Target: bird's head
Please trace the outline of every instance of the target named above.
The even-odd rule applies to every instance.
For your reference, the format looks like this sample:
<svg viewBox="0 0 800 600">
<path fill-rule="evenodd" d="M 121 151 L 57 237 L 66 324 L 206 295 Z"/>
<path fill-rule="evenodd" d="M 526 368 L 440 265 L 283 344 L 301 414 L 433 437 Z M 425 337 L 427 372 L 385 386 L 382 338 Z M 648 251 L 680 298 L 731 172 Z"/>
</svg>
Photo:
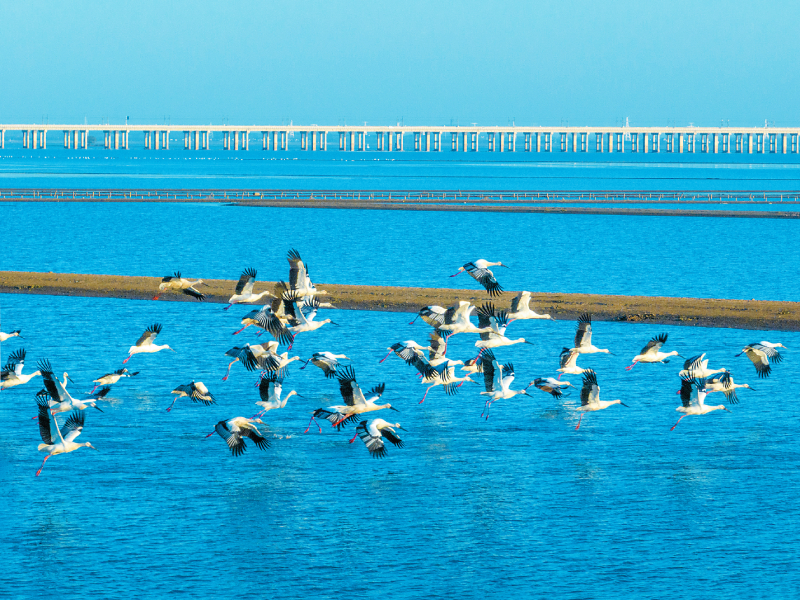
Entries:
<svg viewBox="0 0 800 600">
<path fill-rule="evenodd" d="M 159 285 L 159 290 L 162 291 L 166 290 L 169 285 L 169 284 L 165 282 L 160 284 Z"/>
<path fill-rule="evenodd" d="M 260 418 L 256 418 L 255 420 L 254 418 L 252 422 L 256 423 L 263 424 L 263 422 Z"/>
</svg>

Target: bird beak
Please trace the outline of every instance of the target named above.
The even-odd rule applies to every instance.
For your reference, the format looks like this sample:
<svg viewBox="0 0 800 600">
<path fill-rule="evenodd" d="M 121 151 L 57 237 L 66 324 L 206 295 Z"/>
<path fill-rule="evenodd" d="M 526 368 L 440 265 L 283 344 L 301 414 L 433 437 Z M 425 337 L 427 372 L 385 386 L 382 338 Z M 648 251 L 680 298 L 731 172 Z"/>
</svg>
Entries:
<svg viewBox="0 0 800 600">
<path fill-rule="evenodd" d="M 388 407 L 392 410 L 397 411 L 395 412 L 400 412 L 399 410 L 392 406 Z"/>
<path fill-rule="evenodd" d="M 526 340 L 524 343 L 532 345 L 534 345 L 533 343 Z"/>
<path fill-rule="evenodd" d="M 725 410 L 730 413 L 731 411 L 725 407 L 723 407 L 724 409 Z"/>
<path fill-rule="evenodd" d="M 751 387 L 748 388 L 752 390 L 755 391 L 755 389 Z"/>
<path fill-rule="evenodd" d="M 397 428 L 404 431 L 409 431 L 405 429 L 405 428 L 398 426 Z"/>
<path fill-rule="evenodd" d="M 679 354 L 675 355 L 679 357 L 684 359 L 686 358 L 682 355 Z"/>
<path fill-rule="evenodd" d="M 620 405 L 627 407 L 629 407 L 629 406 L 621 402 L 620 401 Z"/>
<path fill-rule="evenodd" d="M 71 377 L 67 376 L 66 379 L 72 383 L 74 384 L 72 385 L 77 385 L 74 381 Z"/>
<path fill-rule="evenodd" d="M 328 321 L 333 325 L 338 326 L 339 326 L 341 325 L 332 321 Z"/>
<path fill-rule="evenodd" d="M 105 412 L 101 410 L 103 409 L 100 409 L 95 403 L 94 408 L 101 412 L 103 412 Z"/>
</svg>

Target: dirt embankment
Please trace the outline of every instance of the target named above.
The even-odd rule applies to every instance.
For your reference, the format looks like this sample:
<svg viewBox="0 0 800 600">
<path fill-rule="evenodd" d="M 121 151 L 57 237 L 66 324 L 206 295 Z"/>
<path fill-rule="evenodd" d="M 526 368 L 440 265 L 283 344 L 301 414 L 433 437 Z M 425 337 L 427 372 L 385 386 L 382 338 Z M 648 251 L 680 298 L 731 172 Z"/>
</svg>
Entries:
<svg viewBox="0 0 800 600">
<path fill-rule="evenodd" d="M 583 312 L 592 313 L 594 320 L 600 320 L 757 329 L 800 331 L 800 303 L 791 302 L 732 300 L 582 294 L 532 293 L 531 308 L 540 313 L 548 313 L 557 319 L 573 320 Z M 0 271 L 0 293 L 13 293 L 105 297 L 151 300 L 158 290 L 159 278 L 141 277 Z M 406 312 L 417 312 L 421 307 L 434 304 L 447 307 L 462 299 L 480 305 L 490 300 L 487 294 L 476 291 L 443 289 L 318 284 L 317 289 L 329 291 L 328 298 L 337 308 Z M 209 302 L 226 303 L 236 284 L 236 280 L 206 280 L 207 285 L 199 288 L 206 295 Z M 510 291 L 493 301 L 498 308 L 508 308 L 516 292 Z M 198 301 L 182 294 L 163 293 L 158 301 Z M 255 291 L 274 290 L 275 282 L 257 282 Z"/>
</svg>

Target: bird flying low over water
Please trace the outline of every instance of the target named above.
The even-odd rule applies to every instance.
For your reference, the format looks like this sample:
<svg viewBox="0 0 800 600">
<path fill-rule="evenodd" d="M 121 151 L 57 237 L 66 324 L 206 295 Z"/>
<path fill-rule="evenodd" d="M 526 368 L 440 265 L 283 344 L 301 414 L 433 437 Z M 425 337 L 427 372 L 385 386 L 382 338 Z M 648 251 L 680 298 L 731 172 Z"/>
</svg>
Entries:
<svg viewBox="0 0 800 600">
<path fill-rule="evenodd" d="M 483 259 L 480 259 L 473 262 L 466 263 L 454 274 L 450 277 L 454 277 L 463 272 L 468 272 L 480 285 L 484 287 L 491 297 L 496 297 L 502 294 L 503 290 L 493 273 L 488 267 L 493 266 L 501 266 L 509 269 L 509 267 L 500 262 L 490 262 Z"/>
<path fill-rule="evenodd" d="M 665 353 L 660 351 L 661 347 L 666 343 L 669 334 L 664 333 L 652 338 L 642 349 L 638 355 L 633 358 L 632 364 L 625 368 L 630 371 L 638 362 L 647 363 L 653 363 L 658 362 L 665 363 L 669 362 L 668 358 L 671 356 L 677 356 L 684 358 L 676 351 Z"/>
<path fill-rule="evenodd" d="M 78 411 L 72 413 L 67 419 L 63 427 L 59 429 L 58 423 L 55 415 L 51 415 L 47 400 L 43 398 L 37 398 L 37 403 L 39 407 L 39 415 L 38 419 L 40 435 L 43 443 L 38 445 L 38 452 L 47 451 L 48 455 L 44 459 L 40 468 L 35 474 L 38 478 L 47 460 L 51 457 L 59 454 L 71 452 L 81 447 L 87 447 L 97 450 L 91 443 L 77 443 L 73 441 L 81 434 L 85 421 L 85 413 Z"/>
<path fill-rule="evenodd" d="M 725 368 L 715 369 L 708 369 L 708 364 L 709 360 L 705 358 L 706 353 L 689 358 L 684 362 L 683 369 L 678 373 L 681 378 L 697 379 L 706 378 L 714 374 L 727 372 L 729 370 Z"/>
<path fill-rule="evenodd" d="M 397 434 L 395 429 L 405 430 L 397 423 L 393 424 L 379 418 L 363 421 L 356 426 L 356 435 L 350 441 L 351 444 L 357 435 L 363 441 L 371 455 L 375 458 L 384 458 L 387 454 L 384 442 L 384 438 L 396 446 L 400 448 L 404 447 L 404 442 Z"/>
<path fill-rule="evenodd" d="M 167 345 L 155 345 L 154 341 L 162 329 L 162 324 L 155 323 L 148 327 L 136 343 L 136 344 L 129 349 L 129 356 L 123 362 L 123 364 L 127 363 L 134 354 L 145 353 L 154 353 L 165 350 L 175 351 Z"/>
<path fill-rule="evenodd" d="M 192 381 L 191 383 L 178 386 L 171 393 L 176 395 L 169 407 L 166 410 L 170 412 L 175 402 L 182 397 L 188 397 L 194 402 L 199 402 L 207 405 L 216 404 L 216 400 L 205 385 L 201 382 Z"/>
<path fill-rule="evenodd" d="M 246 437 L 253 441 L 259 449 L 265 450 L 270 447 L 270 443 L 260 432 L 254 424 L 255 423 L 263 424 L 262 420 L 257 418 L 253 419 L 249 419 L 239 416 L 226 421 L 224 420 L 218 422 L 215 427 L 215 431 L 210 433 L 205 437 L 210 437 L 215 432 L 221 436 L 226 442 L 231 451 L 233 456 L 240 456 L 247 448 L 244 438 Z"/>
<path fill-rule="evenodd" d="M 0 342 L 3 342 L 13 337 L 20 337 L 20 339 L 24 339 L 21 335 L 21 329 L 12 331 L 9 333 L 0 332 Z"/>
<path fill-rule="evenodd" d="M 592 317 L 590 313 L 585 313 L 579 316 L 577 323 L 574 341 L 574 347 L 569 350 L 578 352 L 580 354 L 601 353 L 614 354 L 607 349 L 602 349 L 598 348 L 592 344 Z"/>
<path fill-rule="evenodd" d="M 705 378 L 694 378 L 682 377 L 682 383 L 680 393 L 682 403 L 682 407 L 677 407 L 676 411 L 684 413 L 670 430 L 674 430 L 683 418 L 690 415 L 703 415 L 716 410 L 723 410 L 730 412 L 724 405 L 711 406 L 703 404 L 707 393 Z"/>
<path fill-rule="evenodd" d="M 299 252 L 292 248 L 287 254 L 287 260 L 290 264 L 289 285 L 290 290 L 296 292 L 298 296 L 311 296 L 328 294 L 328 292 L 323 290 L 318 291 L 310 279 L 308 268 L 306 264 L 301 258 Z"/>
<path fill-rule="evenodd" d="M 550 314 L 538 314 L 529 308 L 529 303 L 531 299 L 531 293 L 527 291 L 521 291 L 512 301 L 510 310 L 508 313 L 509 322 L 516 320 L 539 319 L 544 319 L 555 320 Z"/>
<path fill-rule="evenodd" d="M 493 348 L 512 345 L 519 343 L 533 344 L 524 338 L 520 338 L 513 340 L 505 336 L 506 328 L 508 324 L 508 317 L 506 311 L 497 312 L 493 304 L 488 303 L 478 308 L 479 328 L 489 330 L 480 333 L 480 338 L 474 345 L 479 348 Z"/>
<path fill-rule="evenodd" d="M 305 365 L 299 369 L 301 370 L 305 369 L 308 365 L 310 363 L 319 368 L 324 372 L 326 378 L 332 378 L 336 377 L 338 367 L 341 366 L 339 360 L 350 360 L 345 354 L 334 354 L 326 351 L 314 353 L 310 359 L 306 361 Z"/>
<path fill-rule="evenodd" d="M 513 383 L 515 378 L 515 371 L 512 363 L 502 364 L 497 361 L 491 350 L 486 350 L 483 354 L 482 360 L 485 391 L 479 394 L 488 396 L 481 417 L 485 416 L 487 420 L 490 408 L 493 403 L 502 399 L 509 399 L 521 394 L 530 396 L 526 390 L 535 382 L 530 383 L 523 390 L 511 390 L 510 387 Z"/>
<path fill-rule="evenodd" d="M 706 379 L 706 389 L 707 393 L 718 392 L 723 392 L 730 404 L 738 404 L 738 397 L 735 390 L 738 388 L 746 388 L 754 390 L 749 384 L 739 384 L 735 383 L 732 376 L 727 372 L 723 372 L 712 376 Z"/>
<path fill-rule="evenodd" d="M 556 370 L 561 373 L 558 378 L 559 379 L 565 374 L 580 375 L 586 372 L 589 369 L 584 369 L 577 366 L 577 359 L 580 354 L 577 350 L 564 347 L 560 354 L 560 368 Z"/>
<path fill-rule="evenodd" d="M 545 378 L 536 378 L 533 383 L 537 388 L 552 395 L 554 398 L 558 399 L 563 396 L 563 388 L 570 387 L 576 387 L 569 382 L 562 382 L 556 379 L 549 377 Z"/>
<path fill-rule="evenodd" d="M 760 378 L 765 378 L 769 376 L 772 370 L 770 363 L 778 364 L 783 361 L 783 356 L 775 349 L 778 347 L 786 347 L 779 343 L 773 344 L 769 342 L 757 342 L 744 347 L 740 353 L 735 356 L 739 357 L 743 352 L 753 363 Z"/>
<path fill-rule="evenodd" d="M 590 369 L 583 374 L 583 385 L 581 391 L 581 406 L 575 409 L 577 411 L 582 411 L 579 421 L 575 429 L 579 429 L 583 417 L 586 412 L 602 410 L 614 404 L 618 404 L 628 407 L 618 399 L 611 401 L 603 401 L 599 400 L 600 388 L 597 382 L 596 373 Z"/>
<path fill-rule="evenodd" d="M 6 389 L 27 383 L 36 376 L 42 374 L 38 370 L 25 376 L 22 372 L 26 355 L 25 349 L 19 349 L 10 354 L 6 363 L 0 372 L 0 390 Z"/>
<path fill-rule="evenodd" d="M 193 281 L 182 278 L 180 272 L 175 272 L 173 276 L 164 276 L 159 286 L 159 292 L 154 296 L 153 300 L 157 300 L 162 292 L 168 291 L 175 292 L 180 292 L 203 301 L 206 296 L 193 287 L 197 285 L 207 285 L 201 279 Z"/>
<path fill-rule="evenodd" d="M 315 410 L 304 433 L 308 431 L 312 422 L 316 422 L 317 417 L 328 420 L 337 430 L 346 424 L 355 421 L 359 421 L 359 414 L 385 409 L 389 409 L 400 412 L 390 404 L 376 405 L 386 388 L 384 383 L 374 386 L 365 396 L 356 380 L 353 366 L 345 366 L 336 375 L 339 382 L 341 395 L 346 405 L 337 405 Z"/>
<path fill-rule="evenodd" d="M 302 396 L 293 390 L 287 393 L 285 397 L 281 398 L 282 392 L 283 377 L 279 376 L 276 372 L 271 372 L 262 377 L 259 384 L 259 393 L 261 400 L 256 402 L 257 405 L 262 407 L 262 410 L 253 417 L 261 417 L 265 412 L 276 409 L 284 408 L 289 398 L 293 395 Z"/>
<path fill-rule="evenodd" d="M 268 291 L 263 291 L 257 294 L 253 293 L 254 284 L 256 279 L 257 271 L 251 267 L 243 271 L 240 277 L 233 294 L 229 299 L 229 305 L 223 309 L 228 310 L 233 304 L 257 302 L 264 297 L 275 298 L 273 294 Z"/>
<path fill-rule="evenodd" d="M 112 385 L 118 382 L 122 377 L 132 377 L 138 375 L 140 371 L 130 373 L 126 367 L 104 375 L 92 382 L 97 384 L 89 394 L 93 394 L 97 387 Z"/>
<path fill-rule="evenodd" d="M 47 399 L 52 414 L 74 410 L 82 411 L 89 407 L 94 408 L 101 412 L 104 412 L 98 407 L 95 399 L 78 400 L 72 397 L 66 389 L 66 383 L 69 377 L 66 371 L 63 375 L 64 379 L 63 383 L 56 378 L 48 360 L 39 360 L 38 367 L 41 372 L 45 389 L 45 393 L 39 392 L 38 397 Z"/>
</svg>

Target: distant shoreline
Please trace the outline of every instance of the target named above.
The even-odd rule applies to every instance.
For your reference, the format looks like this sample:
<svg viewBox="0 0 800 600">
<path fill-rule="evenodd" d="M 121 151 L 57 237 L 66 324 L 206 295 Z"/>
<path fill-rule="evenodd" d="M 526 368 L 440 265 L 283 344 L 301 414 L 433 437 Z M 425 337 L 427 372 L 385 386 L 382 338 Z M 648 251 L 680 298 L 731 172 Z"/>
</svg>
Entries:
<svg viewBox="0 0 800 600">
<path fill-rule="evenodd" d="M 354 201 L 265 200 L 255 201 L 239 201 L 220 199 L 170 199 L 166 198 L 138 199 L 100 199 L 64 198 L 56 200 L 41 198 L 0 198 L 0 202 L 86 202 L 109 203 L 131 202 L 144 203 L 211 203 L 242 207 L 333 209 L 428 211 L 459 212 L 566 214 L 605 215 L 630 216 L 660 216 L 779 219 L 800 219 L 800 211 L 738 211 L 716 210 L 601 207 L 485 205 L 471 204 L 445 204 L 414 202 Z"/>
<path fill-rule="evenodd" d="M 532 293 L 531 308 L 539 313 L 548 313 L 558 320 L 575 320 L 581 313 L 590 312 L 595 320 L 638 323 L 800 331 L 800 303 L 772 301 L 683 298 L 554 293 Z M 317 289 L 330 291 L 326 299 L 340 309 L 368 310 L 415 313 L 422 307 L 434 304 L 447 307 L 462 299 L 478 305 L 491 301 L 499 308 L 508 308 L 516 292 L 508 291 L 497 299 L 491 299 L 486 293 L 470 290 L 376 286 L 358 286 L 317 283 Z M 0 271 L 0 293 L 33 294 L 116 298 L 152 301 L 161 278 L 121 276 Z M 206 302 L 226 303 L 236 284 L 236 280 L 205 280 L 210 285 L 199 287 L 207 296 Z M 183 294 L 163 293 L 158 301 L 198 301 Z M 256 282 L 255 291 L 274 290 L 275 282 Z M 240 307 L 259 307 L 255 304 Z"/>
</svg>

